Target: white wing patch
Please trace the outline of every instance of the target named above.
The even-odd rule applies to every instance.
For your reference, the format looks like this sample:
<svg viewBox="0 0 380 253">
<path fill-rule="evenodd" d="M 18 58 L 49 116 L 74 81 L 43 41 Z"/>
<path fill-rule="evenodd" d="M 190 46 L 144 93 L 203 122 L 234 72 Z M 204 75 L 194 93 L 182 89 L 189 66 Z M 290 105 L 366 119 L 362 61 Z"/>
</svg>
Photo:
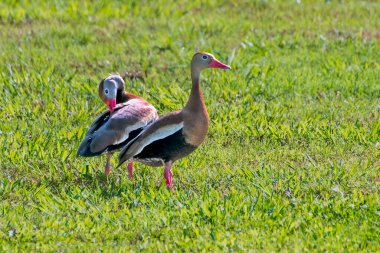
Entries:
<svg viewBox="0 0 380 253">
<path fill-rule="evenodd" d="M 129 134 L 133 131 L 142 127 L 146 126 L 147 124 L 147 122 L 137 122 L 136 124 L 126 128 L 125 129 L 123 136 L 119 139 L 114 142 L 113 145 L 115 145 L 123 142 L 129 138 Z"/>
<path fill-rule="evenodd" d="M 138 145 L 138 149 L 136 151 L 134 155 L 138 154 L 148 145 L 157 140 L 163 139 L 173 134 L 183 128 L 183 122 L 181 122 L 177 124 L 168 125 L 164 127 L 162 127 L 158 129 L 139 142 L 132 144 L 133 146 L 137 145 Z M 130 151 L 134 150 L 135 149 L 131 146 Z"/>
</svg>

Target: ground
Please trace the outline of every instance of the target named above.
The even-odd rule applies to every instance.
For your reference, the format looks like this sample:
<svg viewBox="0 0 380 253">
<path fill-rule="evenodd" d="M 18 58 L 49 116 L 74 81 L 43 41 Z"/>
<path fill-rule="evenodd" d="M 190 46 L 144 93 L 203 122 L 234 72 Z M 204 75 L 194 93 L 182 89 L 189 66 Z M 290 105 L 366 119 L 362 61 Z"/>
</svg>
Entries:
<svg viewBox="0 0 380 253">
<path fill-rule="evenodd" d="M 380 1 L 198 1 L 113 1 L 25 1 L 7 0 L 0 3 L 0 229 L 1 251 L 39 251 L 50 252 L 87 251 L 147 251 L 260 252 L 289 251 L 345 252 L 374 251 L 380 249 L 380 150 L 380 18 Z M 211 52 L 220 60 L 231 65 L 233 70 L 207 70 L 202 73 L 201 83 L 211 122 L 207 139 L 197 151 L 173 165 L 175 193 L 165 188 L 162 168 L 152 168 L 136 163 L 135 180 L 129 180 L 126 166 L 114 170 L 108 179 L 103 174 L 105 157 L 89 158 L 76 157 L 76 150 L 92 121 L 107 108 L 97 96 L 98 82 L 110 73 L 126 74 L 126 89 L 147 98 L 162 114 L 182 107 L 186 102 L 191 87 L 189 63 L 193 54 L 199 50 Z M 117 165 L 116 154 L 112 162 Z"/>
</svg>

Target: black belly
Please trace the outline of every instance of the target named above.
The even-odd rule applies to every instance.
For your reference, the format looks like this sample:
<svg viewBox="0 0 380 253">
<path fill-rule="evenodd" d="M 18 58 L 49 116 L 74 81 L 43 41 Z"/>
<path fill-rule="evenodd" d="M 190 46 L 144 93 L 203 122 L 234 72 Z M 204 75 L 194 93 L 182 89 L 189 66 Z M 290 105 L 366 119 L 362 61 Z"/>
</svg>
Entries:
<svg viewBox="0 0 380 253">
<path fill-rule="evenodd" d="M 192 145 L 187 143 L 181 129 L 173 134 L 163 139 L 157 140 L 146 146 L 139 154 L 134 157 L 141 160 L 148 159 L 146 160 L 153 159 L 160 159 L 165 162 L 174 161 L 188 155 L 196 149 L 196 147 Z"/>
</svg>

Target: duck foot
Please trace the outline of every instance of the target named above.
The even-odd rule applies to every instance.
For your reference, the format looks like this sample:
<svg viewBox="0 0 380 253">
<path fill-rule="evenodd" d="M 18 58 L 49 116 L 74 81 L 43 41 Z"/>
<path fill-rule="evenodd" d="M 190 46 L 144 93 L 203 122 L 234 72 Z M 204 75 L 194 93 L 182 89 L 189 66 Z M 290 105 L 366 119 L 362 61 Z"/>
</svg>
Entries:
<svg viewBox="0 0 380 253">
<path fill-rule="evenodd" d="M 105 169 L 105 175 L 108 177 L 110 173 L 113 168 L 110 166 L 106 166 Z"/>
<path fill-rule="evenodd" d="M 133 180 L 133 162 L 129 162 L 127 167 L 128 167 L 129 178 L 132 180 Z"/>
<path fill-rule="evenodd" d="M 172 163 L 170 162 L 166 163 L 165 164 L 164 177 L 166 181 L 166 186 L 169 187 L 174 193 L 174 189 L 172 179 Z"/>
<path fill-rule="evenodd" d="M 110 160 L 112 156 L 112 154 L 108 153 L 107 154 L 107 159 L 105 169 L 105 173 L 106 177 L 108 177 L 112 169 L 113 169 L 110 165 Z"/>
</svg>

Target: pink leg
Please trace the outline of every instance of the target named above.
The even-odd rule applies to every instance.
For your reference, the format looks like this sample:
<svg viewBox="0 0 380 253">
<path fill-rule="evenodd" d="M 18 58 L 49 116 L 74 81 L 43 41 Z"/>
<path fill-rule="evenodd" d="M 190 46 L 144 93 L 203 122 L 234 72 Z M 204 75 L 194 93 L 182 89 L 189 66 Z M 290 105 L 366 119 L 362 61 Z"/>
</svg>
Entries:
<svg viewBox="0 0 380 253">
<path fill-rule="evenodd" d="M 112 156 L 112 155 L 111 153 L 107 153 L 107 159 L 105 169 L 105 175 L 108 176 L 109 176 L 110 172 L 111 172 L 112 168 L 110 165 L 110 160 Z"/>
<path fill-rule="evenodd" d="M 132 181 L 133 177 L 133 162 L 129 162 L 127 168 L 128 166 L 129 177 Z"/>
<path fill-rule="evenodd" d="M 164 177 L 166 181 L 166 186 L 169 186 L 173 191 L 172 175 L 172 163 L 170 162 L 166 163 L 165 164 Z"/>
</svg>

